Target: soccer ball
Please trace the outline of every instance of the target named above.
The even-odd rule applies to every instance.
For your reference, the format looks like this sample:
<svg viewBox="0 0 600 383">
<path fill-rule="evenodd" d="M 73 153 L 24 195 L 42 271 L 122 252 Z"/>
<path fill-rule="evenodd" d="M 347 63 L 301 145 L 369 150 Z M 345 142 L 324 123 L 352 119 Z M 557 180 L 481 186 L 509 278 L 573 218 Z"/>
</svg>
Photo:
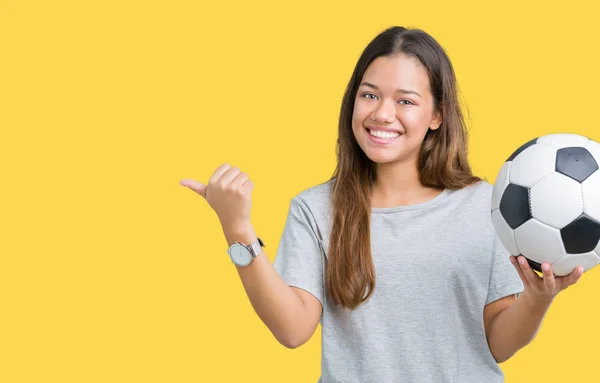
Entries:
<svg viewBox="0 0 600 383">
<path fill-rule="evenodd" d="M 512 255 L 524 255 L 533 269 L 541 272 L 541 262 L 549 262 L 556 276 L 567 275 L 580 265 L 584 267 L 584 272 L 596 266 L 600 261 L 600 144 L 586 137 L 574 134 L 549 134 L 532 140 L 519 147 L 501 167 L 493 189 L 491 214 L 494 227 L 500 241 Z"/>
</svg>

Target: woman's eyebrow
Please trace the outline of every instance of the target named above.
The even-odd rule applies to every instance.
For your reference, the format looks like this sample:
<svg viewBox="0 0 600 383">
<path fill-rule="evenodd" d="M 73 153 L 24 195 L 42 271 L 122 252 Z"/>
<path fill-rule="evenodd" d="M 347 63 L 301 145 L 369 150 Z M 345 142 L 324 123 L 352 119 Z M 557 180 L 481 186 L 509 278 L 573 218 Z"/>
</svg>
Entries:
<svg viewBox="0 0 600 383">
<path fill-rule="evenodd" d="M 395 93 L 412 94 L 416 95 L 421 98 L 423 97 L 418 93 L 418 92 L 410 90 L 401 89 L 397 89 Z M 373 84 L 366 82 L 364 82 L 359 85 L 361 86 L 366 86 L 376 90 L 379 90 L 379 88 Z"/>
</svg>

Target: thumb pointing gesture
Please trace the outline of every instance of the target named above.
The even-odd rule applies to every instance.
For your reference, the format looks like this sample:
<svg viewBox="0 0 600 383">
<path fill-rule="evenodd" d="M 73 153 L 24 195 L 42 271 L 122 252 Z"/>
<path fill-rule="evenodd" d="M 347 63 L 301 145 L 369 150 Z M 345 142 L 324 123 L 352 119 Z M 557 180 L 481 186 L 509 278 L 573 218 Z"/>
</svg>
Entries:
<svg viewBox="0 0 600 383">
<path fill-rule="evenodd" d="M 204 198 L 206 198 L 206 194 L 207 186 L 197 181 L 190 179 L 184 179 L 179 182 L 181 186 L 183 186 L 187 187 L 192 190 L 199 194 Z"/>
<path fill-rule="evenodd" d="M 250 226 L 251 192 L 253 188 L 253 184 L 246 173 L 242 172 L 236 167 L 232 167 L 227 163 L 218 167 L 213 174 L 206 185 L 192 179 L 182 179 L 179 183 L 199 194 L 204 198 L 216 213 L 220 220 L 223 227 L 226 228 L 236 227 L 237 228 Z"/>
</svg>

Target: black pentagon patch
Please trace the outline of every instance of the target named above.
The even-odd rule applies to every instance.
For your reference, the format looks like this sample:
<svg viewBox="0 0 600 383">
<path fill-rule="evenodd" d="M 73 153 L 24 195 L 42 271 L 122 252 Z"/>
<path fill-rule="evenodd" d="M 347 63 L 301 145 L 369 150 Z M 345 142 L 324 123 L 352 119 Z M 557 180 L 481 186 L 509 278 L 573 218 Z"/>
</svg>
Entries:
<svg viewBox="0 0 600 383">
<path fill-rule="evenodd" d="M 532 260 L 531 260 L 526 257 L 525 257 L 530 267 L 535 270 L 541 273 L 543 273 L 541 266 L 541 264 Z"/>
<path fill-rule="evenodd" d="M 507 223 L 513 230 L 520 226 L 532 218 L 529 203 L 529 188 L 513 184 L 509 184 L 503 194 L 500 203 L 500 210 L 502 215 Z"/>
<path fill-rule="evenodd" d="M 556 167 L 555 166 L 556 171 L 581 183 L 582 182 L 598 169 L 598 165 L 594 158 L 585 147 L 568 147 L 557 150 Z"/>
<path fill-rule="evenodd" d="M 506 161 L 506 162 L 514 160 L 515 157 L 529 147 L 537 143 L 538 138 L 533 139 L 524 144 L 515 151 Z"/>
<path fill-rule="evenodd" d="M 594 250 L 600 241 L 600 224 L 586 215 L 582 214 L 566 226 L 560 231 L 563 243 L 568 254 L 578 254 L 590 252 Z"/>
</svg>

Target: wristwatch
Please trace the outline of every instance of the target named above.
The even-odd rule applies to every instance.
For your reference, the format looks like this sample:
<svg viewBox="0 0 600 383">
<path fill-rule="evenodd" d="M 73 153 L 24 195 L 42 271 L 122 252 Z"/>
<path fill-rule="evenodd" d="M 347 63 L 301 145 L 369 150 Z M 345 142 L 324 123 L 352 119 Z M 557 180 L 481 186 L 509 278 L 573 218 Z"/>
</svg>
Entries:
<svg viewBox="0 0 600 383">
<path fill-rule="evenodd" d="M 259 237 L 255 242 L 250 245 L 246 245 L 236 241 L 231 245 L 227 251 L 233 263 L 239 266 L 245 266 L 249 265 L 252 261 L 260 252 L 262 247 L 266 247 Z"/>
</svg>

